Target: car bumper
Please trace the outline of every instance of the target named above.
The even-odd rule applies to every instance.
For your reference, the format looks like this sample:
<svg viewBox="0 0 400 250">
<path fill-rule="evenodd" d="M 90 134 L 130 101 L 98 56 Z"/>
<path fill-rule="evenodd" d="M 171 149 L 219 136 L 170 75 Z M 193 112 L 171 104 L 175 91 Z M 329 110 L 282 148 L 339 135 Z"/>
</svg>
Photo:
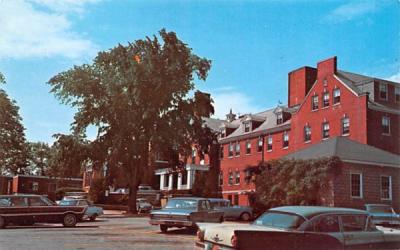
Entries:
<svg viewBox="0 0 400 250">
<path fill-rule="evenodd" d="M 148 222 L 152 225 L 164 225 L 174 227 L 190 227 L 195 225 L 195 223 L 191 221 L 182 221 L 164 220 L 151 220 Z"/>
</svg>

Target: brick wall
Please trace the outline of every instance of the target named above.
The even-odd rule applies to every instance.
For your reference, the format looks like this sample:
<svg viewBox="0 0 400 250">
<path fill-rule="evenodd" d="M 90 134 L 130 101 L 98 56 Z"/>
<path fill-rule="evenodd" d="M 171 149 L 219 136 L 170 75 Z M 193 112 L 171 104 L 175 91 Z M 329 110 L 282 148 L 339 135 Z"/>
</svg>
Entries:
<svg viewBox="0 0 400 250">
<path fill-rule="evenodd" d="M 368 144 L 382 149 L 396 154 L 400 154 L 400 116 L 394 114 L 377 111 L 369 109 L 367 114 L 368 120 L 368 126 L 367 130 L 368 138 Z M 390 119 L 390 135 L 383 134 L 382 129 L 382 116 L 388 116 Z"/>
<path fill-rule="evenodd" d="M 371 165 L 365 165 L 350 163 L 344 163 L 342 167 L 342 172 L 334 181 L 334 200 L 335 206 L 342 207 L 348 207 L 364 209 L 364 204 L 372 203 L 387 204 L 392 205 L 395 210 L 399 212 L 400 206 L 400 168 L 383 167 Z M 350 173 L 362 173 L 363 191 L 362 198 L 352 198 L 350 191 L 351 190 Z M 381 175 L 391 176 L 392 180 L 392 201 L 381 199 Z"/>
</svg>

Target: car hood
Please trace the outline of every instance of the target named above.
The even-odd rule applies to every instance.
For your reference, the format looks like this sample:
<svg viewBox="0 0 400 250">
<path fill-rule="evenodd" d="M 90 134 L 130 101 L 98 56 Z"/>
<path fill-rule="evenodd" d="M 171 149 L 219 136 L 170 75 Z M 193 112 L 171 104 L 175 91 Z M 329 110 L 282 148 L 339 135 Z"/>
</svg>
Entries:
<svg viewBox="0 0 400 250">
<path fill-rule="evenodd" d="M 237 223 L 233 224 L 229 223 L 230 224 L 225 224 L 213 225 L 209 224 L 207 225 L 203 224 L 199 226 L 204 232 L 204 238 L 206 241 L 232 247 L 231 239 L 234 234 L 235 230 L 258 231 L 285 231 L 285 230 L 277 228 L 262 226 L 255 225 L 251 224 L 245 224 Z"/>
<path fill-rule="evenodd" d="M 168 215 L 172 214 L 177 215 L 190 215 L 191 211 L 192 213 L 193 211 L 194 210 L 182 209 L 164 208 L 160 210 L 155 210 L 150 213 L 153 215 Z"/>
</svg>

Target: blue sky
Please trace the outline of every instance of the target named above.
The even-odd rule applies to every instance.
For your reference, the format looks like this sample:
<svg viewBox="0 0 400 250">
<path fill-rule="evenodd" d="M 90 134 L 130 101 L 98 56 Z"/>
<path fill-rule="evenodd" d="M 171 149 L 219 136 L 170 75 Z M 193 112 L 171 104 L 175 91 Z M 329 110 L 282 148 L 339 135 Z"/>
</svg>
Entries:
<svg viewBox="0 0 400 250">
<path fill-rule="evenodd" d="M 304 1 L 286 0 L 280 1 L 234 0 L 230 1 L 148 0 L 139 1 L 115 0 L 0 0 L 0 71 L 5 74 L 8 83 L 3 87 L 19 106 L 28 141 L 52 142 L 54 133 L 68 133 L 74 112 L 70 107 L 60 104 L 52 94 L 46 82 L 54 75 L 70 68 L 75 64 L 89 63 L 98 51 L 156 34 L 162 28 L 176 32 L 179 38 L 187 43 L 196 54 L 212 59 L 212 67 L 207 81 L 198 83 L 199 89 L 210 92 L 215 102 L 216 117 L 222 118 L 232 108 L 235 113 L 252 113 L 276 106 L 278 102 L 287 103 L 287 73 L 304 65 L 315 66 L 317 62 L 332 56 L 337 56 L 339 69 L 372 76 L 400 81 L 400 1 L 395 0 L 381 1 Z"/>
</svg>

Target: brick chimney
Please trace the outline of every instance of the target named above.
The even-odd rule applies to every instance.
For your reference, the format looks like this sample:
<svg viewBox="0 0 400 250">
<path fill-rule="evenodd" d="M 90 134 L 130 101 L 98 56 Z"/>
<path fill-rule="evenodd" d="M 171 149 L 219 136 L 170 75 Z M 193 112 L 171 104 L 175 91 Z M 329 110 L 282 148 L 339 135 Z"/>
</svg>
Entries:
<svg viewBox="0 0 400 250">
<path fill-rule="evenodd" d="M 301 104 L 307 94 L 316 80 L 317 72 L 316 68 L 308 67 L 303 67 L 288 73 L 288 106 L 291 107 Z"/>
<path fill-rule="evenodd" d="M 325 79 L 327 75 L 331 75 L 337 72 L 337 57 L 335 56 L 319 62 L 318 61 L 317 68 L 318 73 L 317 74 L 318 80 L 322 80 Z"/>
</svg>

